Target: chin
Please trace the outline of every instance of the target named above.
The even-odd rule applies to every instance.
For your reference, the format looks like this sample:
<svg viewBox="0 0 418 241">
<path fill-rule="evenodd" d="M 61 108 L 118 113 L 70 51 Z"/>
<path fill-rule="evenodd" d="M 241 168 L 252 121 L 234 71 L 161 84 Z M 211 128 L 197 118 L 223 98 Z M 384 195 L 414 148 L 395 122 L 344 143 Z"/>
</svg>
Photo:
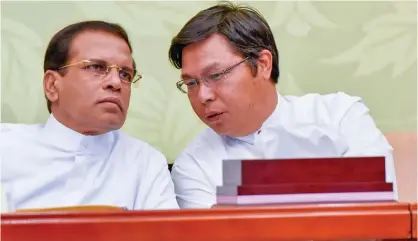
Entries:
<svg viewBox="0 0 418 241">
<path fill-rule="evenodd" d="M 105 117 L 107 118 L 102 118 L 101 123 L 102 123 L 109 127 L 109 129 L 114 130 L 121 129 L 124 124 L 126 119 L 125 118 L 115 117 Z"/>
<path fill-rule="evenodd" d="M 226 126 L 220 125 L 211 125 L 207 124 L 208 128 L 209 127 L 219 135 L 226 136 L 230 136 L 231 133 L 230 132 L 227 128 L 224 127 Z"/>
<path fill-rule="evenodd" d="M 236 137 L 241 137 L 245 135 L 240 135 L 240 133 L 238 133 L 232 129 L 227 127 L 228 126 L 222 125 L 208 125 L 209 127 L 219 135 L 223 136 Z"/>
</svg>

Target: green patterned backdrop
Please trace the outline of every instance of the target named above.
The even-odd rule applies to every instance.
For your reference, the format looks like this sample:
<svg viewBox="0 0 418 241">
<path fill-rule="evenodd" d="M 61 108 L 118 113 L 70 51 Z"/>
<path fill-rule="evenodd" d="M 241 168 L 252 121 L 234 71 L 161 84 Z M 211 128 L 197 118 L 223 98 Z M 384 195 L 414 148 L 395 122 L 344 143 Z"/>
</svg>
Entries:
<svg viewBox="0 0 418 241">
<path fill-rule="evenodd" d="M 405 131 L 416 131 L 417 111 L 416 101 L 417 77 L 417 2 L 385 1 L 380 2 L 350 1 L 270 1 L 266 2 L 244 2 L 257 8 L 266 18 L 274 32 L 279 49 L 281 76 L 278 87 L 283 94 L 300 95 L 311 92 L 325 93 L 339 91 L 363 97 L 378 125 L 384 132 Z M 176 89 L 175 84 L 179 76 L 179 71 L 170 66 L 167 52 L 171 39 L 187 20 L 198 11 L 215 3 L 207 1 L 171 2 L 158 1 L 124 2 L 113 1 L 99 2 L 86 1 L 46 2 L 1 1 L 1 8 L 1 122 L 30 123 L 44 122 L 48 116 L 42 88 L 42 68 L 44 51 L 49 40 L 55 32 L 67 25 L 81 20 L 98 19 L 120 23 L 129 32 L 134 50 L 134 56 L 144 76 L 140 85 L 133 89 L 130 111 L 127 122 L 123 129 L 130 134 L 148 142 L 163 152 L 171 162 L 192 138 L 204 127 L 190 109 L 187 98 Z"/>
</svg>

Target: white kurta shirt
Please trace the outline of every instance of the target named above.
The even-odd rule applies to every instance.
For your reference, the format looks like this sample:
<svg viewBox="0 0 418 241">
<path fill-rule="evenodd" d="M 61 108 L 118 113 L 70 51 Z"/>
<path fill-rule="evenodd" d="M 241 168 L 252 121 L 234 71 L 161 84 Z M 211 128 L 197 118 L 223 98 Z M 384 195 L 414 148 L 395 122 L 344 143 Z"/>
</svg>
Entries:
<svg viewBox="0 0 418 241">
<path fill-rule="evenodd" d="M 246 137 L 236 138 L 221 136 L 210 129 L 205 130 L 197 136 L 179 156 L 173 166 L 172 175 L 179 204 L 181 208 L 208 208 L 216 203 L 216 187 L 222 185 L 222 160 L 229 159 L 306 158 L 325 157 L 360 156 L 386 156 L 386 179 L 390 182 L 395 182 L 395 173 L 393 159 L 392 148 L 374 122 L 369 114 L 369 110 L 359 97 L 352 97 L 341 92 L 327 95 L 309 94 L 301 97 L 289 96 L 281 96 L 278 92 L 278 105 L 270 117 L 266 120 L 258 131 Z M 396 183 L 394 183 L 395 195 L 397 195 Z"/>
<path fill-rule="evenodd" d="M 114 131 L 96 136 L 85 136 L 66 127 L 58 122 L 52 114 L 45 125 L 2 124 L 0 134 L 1 182 L 10 210 L 34 208 L 92 205 L 100 205 L 115 206 L 127 209 L 174 209 L 179 208 L 175 198 L 173 184 L 167 166 L 167 162 L 164 155 L 146 143 L 128 136 L 119 131 Z"/>
</svg>

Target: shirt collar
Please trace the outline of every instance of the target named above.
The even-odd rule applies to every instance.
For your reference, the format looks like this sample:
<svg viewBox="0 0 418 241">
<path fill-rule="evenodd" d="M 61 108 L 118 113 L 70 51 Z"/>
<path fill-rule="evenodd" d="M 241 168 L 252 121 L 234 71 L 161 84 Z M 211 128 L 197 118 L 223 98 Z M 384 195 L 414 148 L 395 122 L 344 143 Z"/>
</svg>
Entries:
<svg viewBox="0 0 418 241">
<path fill-rule="evenodd" d="M 277 126 L 279 124 L 279 120 L 281 116 L 281 114 L 279 113 L 283 112 L 282 110 L 285 103 L 284 99 L 283 98 L 280 94 L 278 90 L 277 92 L 277 97 L 278 99 L 277 104 L 274 110 L 270 116 L 266 119 L 262 125 L 262 126 L 258 131 L 258 132 L 260 131 L 268 128 Z"/>
<path fill-rule="evenodd" d="M 279 106 L 281 111 L 283 105 L 284 105 L 285 100 L 280 94 L 278 90 L 277 91 L 277 95 L 278 101 L 276 106 L 273 112 L 263 123 L 260 129 L 259 129 L 255 132 L 249 135 L 241 137 L 232 137 L 228 136 L 224 137 L 230 140 L 237 140 L 245 142 L 249 144 L 253 145 L 255 140 L 255 136 L 259 134 L 262 131 L 268 128 L 276 126 L 279 124 L 279 119 L 280 115 Z"/>
<path fill-rule="evenodd" d="M 43 135 L 48 144 L 51 144 L 63 150 L 73 152 L 71 151 L 93 152 L 99 149 L 105 148 L 112 143 L 111 132 L 105 133 L 106 134 L 92 136 L 79 133 L 69 128 L 61 123 L 51 114 L 46 123 L 42 131 Z"/>
</svg>

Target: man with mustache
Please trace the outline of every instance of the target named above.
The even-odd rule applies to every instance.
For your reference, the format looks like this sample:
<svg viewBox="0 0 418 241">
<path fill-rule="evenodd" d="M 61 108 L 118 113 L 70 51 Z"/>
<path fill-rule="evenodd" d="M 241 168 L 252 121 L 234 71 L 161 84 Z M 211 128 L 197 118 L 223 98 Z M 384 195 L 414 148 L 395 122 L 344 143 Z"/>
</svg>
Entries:
<svg viewBox="0 0 418 241">
<path fill-rule="evenodd" d="M 229 159 L 311 158 L 318 157 L 361 156 L 386 156 L 387 181 L 395 181 L 392 148 L 371 118 L 369 111 L 360 98 L 341 93 L 323 95 L 309 94 L 301 97 L 283 96 L 275 89 L 279 78 L 279 56 L 274 37 L 266 20 L 253 8 L 235 5 L 227 2 L 205 9 L 190 19 L 173 39 L 169 51 L 169 59 L 176 68 L 181 69 L 181 80 L 177 82 L 177 88 L 188 97 L 191 105 L 198 117 L 209 127 L 198 135 L 177 158 L 173 166 L 172 175 L 178 202 L 181 208 L 208 208 L 216 204 L 216 187 L 222 185 L 222 160 Z"/>
<path fill-rule="evenodd" d="M 132 56 L 132 49 L 126 31 L 119 25 L 102 21 L 86 21 L 70 25 L 61 30 L 53 36 L 47 48 L 44 61 L 44 76 L 43 85 L 50 117 L 45 124 L 24 125 L 16 124 L 3 124 L 0 142 L 0 150 L 2 162 L 1 181 L 11 210 L 93 205 L 118 207 L 126 209 L 178 209 L 173 185 L 164 155 L 146 143 L 123 134 L 119 129 L 124 125 L 129 105 L 132 84 L 141 79 Z"/>
</svg>

